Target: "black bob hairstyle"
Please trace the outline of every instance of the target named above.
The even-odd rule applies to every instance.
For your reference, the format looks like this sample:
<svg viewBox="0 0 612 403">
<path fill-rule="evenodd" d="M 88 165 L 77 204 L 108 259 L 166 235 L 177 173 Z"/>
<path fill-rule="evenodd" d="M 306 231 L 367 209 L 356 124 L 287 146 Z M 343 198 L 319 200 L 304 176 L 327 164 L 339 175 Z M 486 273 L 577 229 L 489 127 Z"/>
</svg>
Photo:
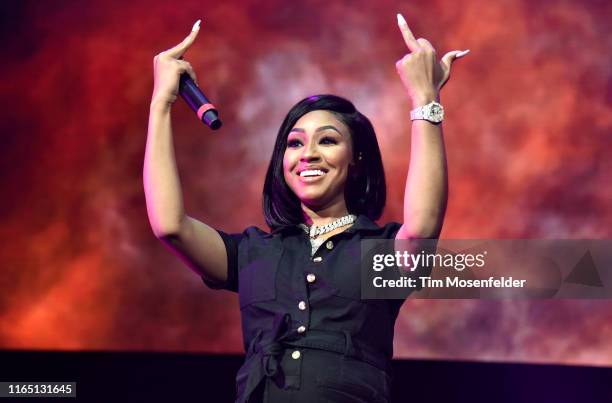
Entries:
<svg viewBox="0 0 612 403">
<path fill-rule="evenodd" d="M 323 94 L 305 98 L 292 107 L 280 126 L 266 176 L 263 191 L 263 211 L 266 222 L 273 231 L 304 222 L 304 218 L 300 200 L 284 181 L 283 162 L 289 133 L 299 119 L 308 112 L 319 110 L 326 110 L 332 113 L 347 126 L 351 134 L 354 165 L 350 165 L 345 190 L 345 199 L 348 212 L 356 215 L 364 214 L 374 221 L 381 217 L 386 201 L 386 184 L 381 155 L 374 129 L 368 118 L 358 111 L 352 103 L 346 99 L 335 95 Z"/>
</svg>

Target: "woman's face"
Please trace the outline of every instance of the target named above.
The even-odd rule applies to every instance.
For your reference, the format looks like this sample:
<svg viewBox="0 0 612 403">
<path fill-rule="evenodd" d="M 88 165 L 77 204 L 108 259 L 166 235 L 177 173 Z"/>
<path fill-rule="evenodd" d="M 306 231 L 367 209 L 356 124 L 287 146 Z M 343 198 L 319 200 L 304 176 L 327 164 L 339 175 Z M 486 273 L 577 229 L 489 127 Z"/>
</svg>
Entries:
<svg viewBox="0 0 612 403">
<path fill-rule="evenodd" d="M 344 189 L 348 174 L 349 165 L 352 164 L 352 142 L 348 128 L 331 112 L 323 110 L 316 110 L 303 115 L 295 124 L 288 136 L 283 162 L 284 179 L 290 188 L 304 204 L 313 207 L 323 207 L 344 198 Z"/>
</svg>

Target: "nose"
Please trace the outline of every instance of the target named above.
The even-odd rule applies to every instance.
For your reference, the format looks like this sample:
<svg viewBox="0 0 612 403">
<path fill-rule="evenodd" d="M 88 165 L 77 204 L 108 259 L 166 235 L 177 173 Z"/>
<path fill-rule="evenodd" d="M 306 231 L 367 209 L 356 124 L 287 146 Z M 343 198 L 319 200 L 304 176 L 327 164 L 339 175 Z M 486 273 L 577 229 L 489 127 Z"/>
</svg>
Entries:
<svg viewBox="0 0 612 403">
<path fill-rule="evenodd" d="M 300 156 L 300 160 L 305 162 L 312 161 L 318 161 L 320 158 L 317 146 L 315 142 L 309 141 L 303 148 L 302 154 Z"/>
</svg>

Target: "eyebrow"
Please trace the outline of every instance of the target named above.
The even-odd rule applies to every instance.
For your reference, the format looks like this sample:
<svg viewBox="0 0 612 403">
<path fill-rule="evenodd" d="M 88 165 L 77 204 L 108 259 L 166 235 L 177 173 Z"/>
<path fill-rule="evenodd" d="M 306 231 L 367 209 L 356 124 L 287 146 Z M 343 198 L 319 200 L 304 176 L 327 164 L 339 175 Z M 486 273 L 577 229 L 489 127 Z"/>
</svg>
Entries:
<svg viewBox="0 0 612 403">
<path fill-rule="evenodd" d="M 331 129 L 337 132 L 341 135 L 343 134 L 334 126 L 332 125 L 325 125 L 316 129 L 315 132 L 316 133 L 326 130 Z M 301 128 L 294 128 L 289 132 L 298 132 L 305 133 L 305 130 Z"/>
</svg>

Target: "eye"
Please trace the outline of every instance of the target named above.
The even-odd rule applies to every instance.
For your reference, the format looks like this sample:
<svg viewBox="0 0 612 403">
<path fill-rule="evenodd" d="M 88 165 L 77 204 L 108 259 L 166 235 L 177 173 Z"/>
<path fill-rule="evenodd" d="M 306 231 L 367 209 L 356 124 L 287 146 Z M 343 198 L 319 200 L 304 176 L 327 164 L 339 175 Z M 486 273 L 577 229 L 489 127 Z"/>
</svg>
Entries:
<svg viewBox="0 0 612 403">
<path fill-rule="evenodd" d="M 321 143 L 330 144 L 337 144 L 337 142 L 334 138 L 330 137 L 324 137 L 321 141 Z"/>
<path fill-rule="evenodd" d="M 288 140 L 287 145 L 287 147 L 292 148 L 296 147 L 302 144 L 301 143 L 299 140 L 292 139 L 294 140 Z"/>
</svg>

